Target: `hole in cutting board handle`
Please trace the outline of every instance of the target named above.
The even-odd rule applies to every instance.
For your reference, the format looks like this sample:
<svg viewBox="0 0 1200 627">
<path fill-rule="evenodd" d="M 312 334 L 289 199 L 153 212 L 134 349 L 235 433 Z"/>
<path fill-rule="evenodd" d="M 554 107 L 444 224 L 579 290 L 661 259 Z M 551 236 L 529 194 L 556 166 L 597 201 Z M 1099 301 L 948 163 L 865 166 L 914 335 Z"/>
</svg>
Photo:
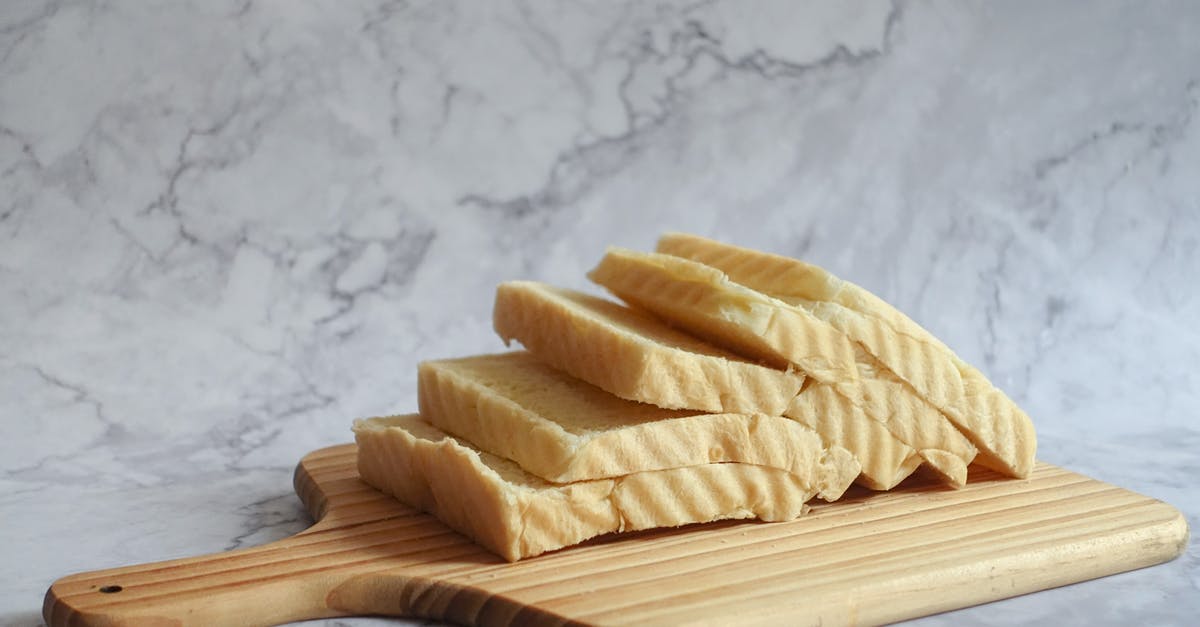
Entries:
<svg viewBox="0 0 1200 627">
<path fill-rule="evenodd" d="M 108 594 L 117 593 L 122 591 L 123 587 L 119 585 L 107 585 L 100 588 L 98 592 Z"/>
</svg>

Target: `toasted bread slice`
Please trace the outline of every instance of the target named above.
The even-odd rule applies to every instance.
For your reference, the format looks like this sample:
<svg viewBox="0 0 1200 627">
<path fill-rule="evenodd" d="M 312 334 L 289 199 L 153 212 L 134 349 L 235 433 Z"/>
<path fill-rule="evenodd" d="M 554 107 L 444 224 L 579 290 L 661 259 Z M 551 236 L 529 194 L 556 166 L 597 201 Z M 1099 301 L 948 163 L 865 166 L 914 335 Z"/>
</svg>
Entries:
<svg viewBox="0 0 1200 627">
<path fill-rule="evenodd" d="M 672 324 L 733 351 L 781 368 L 794 365 L 818 382 L 834 383 L 857 380 L 853 346 L 844 334 L 802 308 L 797 308 L 731 281 L 718 269 L 677 256 L 639 252 L 621 248 L 610 248 L 596 268 L 589 273 L 589 278 L 630 304 L 652 312 Z"/>
<path fill-rule="evenodd" d="M 596 297 L 535 282 L 505 282 L 498 287 L 493 315 L 496 332 L 507 342 L 515 339 L 542 361 L 624 399 L 648 403 L 670 409 L 688 409 L 711 412 L 781 414 L 803 384 L 804 376 L 797 372 L 776 369 L 757 364 L 670 327 L 653 316 Z"/>
<path fill-rule="evenodd" d="M 637 473 L 622 477 L 565 484 L 552 484 L 526 472 L 513 462 L 480 451 L 465 441 L 446 434 L 415 415 L 355 421 L 354 429 L 358 446 L 358 470 L 363 481 L 413 507 L 433 514 L 447 525 L 510 562 L 577 543 L 604 533 L 674 526 L 725 519 L 759 518 L 766 521 L 787 521 L 801 515 L 813 493 L 794 474 L 773 468 L 737 463 L 718 463 Z"/>
<path fill-rule="evenodd" d="M 800 482 L 826 500 L 837 500 L 859 474 L 859 464 L 852 454 L 839 446 L 827 449 L 817 433 L 793 420 L 760 414 L 714 414 L 664 409 L 648 404 L 624 400 L 539 361 L 526 351 L 426 362 L 419 366 L 420 416 L 438 428 L 466 440 L 485 451 L 513 461 L 532 474 L 559 483 L 624 476 L 632 473 L 721 462 L 737 462 L 777 468 L 796 474 Z"/>
<path fill-rule="evenodd" d="M 658 251 L 704 263 L 725 272 L 731 280 L 808 311 L 838 329 L 857 342 L 925 400 L 942 412 L 979 449 L 978 463 L 1011 476 L 1026 477 L 1033 467 L 1036 451 L 1036 434 L 1030 418 L 979 371 L 962 360 L 940 341 L 901 312 L 859 286 L 843 280 L 818 267 L 794 259 L 725 244 L 693 235 L 667 234 L 659 240 Z"/>
</svg>

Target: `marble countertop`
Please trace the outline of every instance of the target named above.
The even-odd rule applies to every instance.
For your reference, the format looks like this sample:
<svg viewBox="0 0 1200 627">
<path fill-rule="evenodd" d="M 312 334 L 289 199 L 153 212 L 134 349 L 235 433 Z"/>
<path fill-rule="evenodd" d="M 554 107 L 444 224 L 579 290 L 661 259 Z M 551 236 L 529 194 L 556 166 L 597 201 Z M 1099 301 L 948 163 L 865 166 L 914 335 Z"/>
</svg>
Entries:
<svg viewBox="0 0 1200 627">
<path fill-rule="evenodd" d="M 309 523 L 289 485 L 293 466 L 308 450 L 349 440 L 352 418 L 413 410 L 417 360 L 499 350 L 488 315 L 496 282 L 530 277 L 578 288 L 607 243 L 647 249 L 661 230 L 686 230 L 806 258 L 864 285 L 905 310 L 988 374 L 1033 416 L 1041 437 L 1040 458 L 1166 501 L 1200 523 L 1200 375 L 1200 174 L 1200 8 L 1194 3 L 805 3 L 689 3 L 176 2 L 33 0 L 0 5 L 0 562 L 0 625 L 39 625 L 42 594 L 52 580 L 67 573 L 254 545 L 295 533 Z M 1189 624 L 1200 612 L 1200 551 L 1193 542 L 1184 556 L 1166 565 L 916 621 L 922 624 Z M 331 624 L 398 624 L 357 618 Z"/>
</svg>

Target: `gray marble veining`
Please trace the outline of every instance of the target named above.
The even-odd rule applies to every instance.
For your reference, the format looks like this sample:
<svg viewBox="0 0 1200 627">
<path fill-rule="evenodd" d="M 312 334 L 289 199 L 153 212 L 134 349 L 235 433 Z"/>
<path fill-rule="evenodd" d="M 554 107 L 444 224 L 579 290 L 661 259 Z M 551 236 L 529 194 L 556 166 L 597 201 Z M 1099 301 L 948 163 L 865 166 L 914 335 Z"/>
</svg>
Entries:
<svg viewBox="0 0 1200 627">
<path fill-rule="evenodd" d="M 502 279 L 535 278 L 578 288 L 607 243 L 646 248 L 665 229 L 692 231 L 813 260 L 893 301 L 983 370 L 1035 417 L 1043 459 L 1170 502 L 1199 523 L 1200 416 L 1200 282 L 1200 10 L 1195 3 L 703 2 L 680 3 L 176 2 L 16 0 L 0 4 L 0 556 L 0 624 L 37 625 L 40 596 L 54 577 L 82 570 L 248 546 L 298 532 L 308 521 L 290 491 L 290 470 L 305 451 L 348 440 L 350 419 L 415 408 L 414 366 L 419 359 L 499 350 L 488 319 L 493 288 Z M 1183 557 L 1163 566 L 917 621 L 924 624 L 1189 624 L 1200 612 L 1200 552 L 1193 543 Z M 395 624 L 359 618 L 327 624 Z"/>
</svg>

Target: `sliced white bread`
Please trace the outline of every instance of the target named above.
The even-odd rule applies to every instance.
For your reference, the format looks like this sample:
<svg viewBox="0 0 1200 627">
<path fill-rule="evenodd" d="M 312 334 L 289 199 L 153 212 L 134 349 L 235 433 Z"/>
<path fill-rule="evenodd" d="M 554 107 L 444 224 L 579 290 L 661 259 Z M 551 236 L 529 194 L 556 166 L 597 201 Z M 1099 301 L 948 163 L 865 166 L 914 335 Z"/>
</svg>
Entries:
<svg viewBox="0 0 1200 627">
<path fill-rule="evenodd" d="M 588 275 L 590 279 L 628 303 L 654 313 L 669 323 L 730 350 L 781 368 L 794 365 L 819 382 L 834 383 L 857 380 L 853 347 L 844 334 L 808 312 L 733 282 L 721 271 L 706 265 L 671 255 L 639 252 L 621 248 L 609 248 L 602 260 Z"/>
<path fill-rule="evenodd" d="M 979 371 L 962 360 L 953 351 L 910 318 L 860 286 L 840 279 L 819 267 L 790 258 L 726 244 L 693 235 L 667 234 L 658 241 L 658 252 L 690 259 L 719 269 L 737 283 L 806 310 L 841 331 L 864 348 L 920 396 L 943 413 L 979 449 L 978 463 L 1014 477 L 1026 477 L 1033 467 L 1036 451 L 1036 434 L 1030 418 Z"/>
<path fill-rule="evenodd" d="M 857 459 L 861 467 L 856 483 L 873 490 L 890 490 L 914 472 L 924 460 L 917 451 L 891 434 L 885 424 L 868 418 L 859 407 L 825 384 L 811 384 L 793 400 L 785 415 L 817 432 L 827 446 L 845 448 Z"/>
<path fill-rule="evenodd" d="M 672 328 L 651 315 L 596 297 L 535 282 L 518 281 L 499 285 L 492 317 L 496 331 L 507 343 L 515 339 L 542 361 L 622 398 L 674 409 L 688 409 L 710 412 L 782 414 L 803 383 L 803 374 L 763 366 Z"/>
<path fill-rule="evenodd" d="M 468 441 L 483 451 L 514 461 L 526 471 L 550 481 L 562 483 L 622 476 L 639 472 L 723 462 L 737 462 L 777 468 L 795 474 L 802 484 L 828 501 L 837 500 L 861 470 L 853 454 L 838 446 L 827 448 L 817 433 L 794 420 L 761 414 L 701 413 L 691 410 L 670 410 L 622 399 L 543 363 L 525 350 L 509 353 L 424 362 L 419 367 L 420 416 L 436 427 Z"/>
<path fill-rule="evenodd" d="M 876 368 L 874 357 L 858 348 L 845 334 L 805 310 L 731 281 L 722 271 L 692 260 L 668 255 L 611 248 L 589 277 L 633 305 L 642 307 L 698 336 L 750 357 L 784 359 L 810 375 L 819 385 L 827 385 L 845 398 L 848 405 L 834 398 L 845 419 L 854 420 L 864 416 L 884 424 L 891 434 L 914 449 L 948 484 L 959 487 L 965 484 L 968 464 L 976 457 L 976 448 L 933 406 L 905 390 L 903 383 L 886 370 Z M 821 358 L 822 351 L 837 359 Z"/>
<path fill-rule="evenodd" d="M 358 446 L 358 469 L 363 481 L 411 506 L 430 513 L 450 527 L 511 562 L 574 544 L 604 533 L 674 526 L 725 519 L 759 518 L 766 521 L 787 521 L 803 513 L 812 494 L 796 475 L 773 468 L 737 463 L 719 463 L 631 474 L 623 477 L 554 485 L 528 473 L 512 462 L 480 451 L 467 442 L 447 434 L 414 415 L 355 421 L 354 429 Z"/>
</svg>

